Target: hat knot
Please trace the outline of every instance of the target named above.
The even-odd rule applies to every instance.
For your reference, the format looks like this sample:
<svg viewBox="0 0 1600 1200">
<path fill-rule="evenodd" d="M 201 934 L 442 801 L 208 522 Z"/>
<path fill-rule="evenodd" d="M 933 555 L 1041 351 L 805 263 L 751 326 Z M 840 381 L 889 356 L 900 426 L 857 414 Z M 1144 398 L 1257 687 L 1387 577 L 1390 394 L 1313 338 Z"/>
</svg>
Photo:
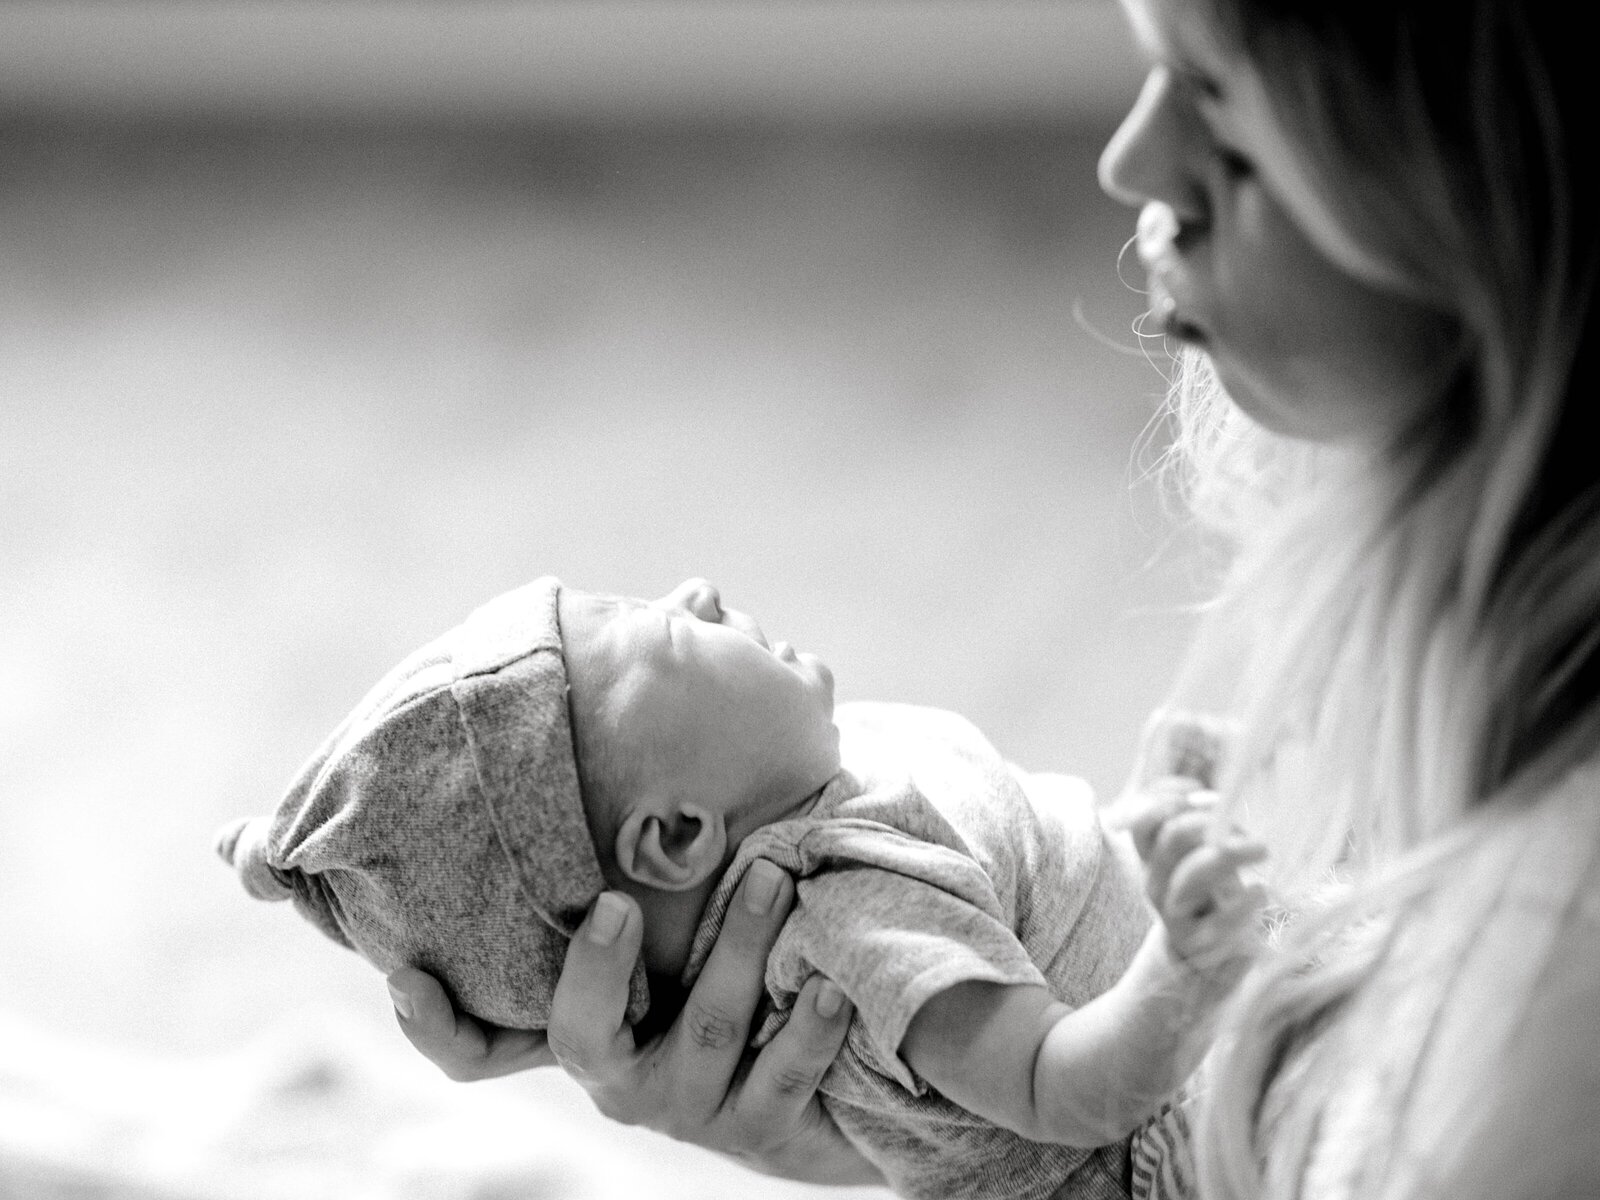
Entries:
<svg viewBox="0 0 1600 1200">
<path fill-rule="evenodd" d="M 262 818 L 241 818 L 224 827 L 217 835 L 216 850 L 221 858 L 235 868 L 246 893 L 259 900 L 276 901 L 289 899 L 294 893 L 283 872 L 272 866 L 268 859 L 268 840 L 269 820 Z"/>
</svg>

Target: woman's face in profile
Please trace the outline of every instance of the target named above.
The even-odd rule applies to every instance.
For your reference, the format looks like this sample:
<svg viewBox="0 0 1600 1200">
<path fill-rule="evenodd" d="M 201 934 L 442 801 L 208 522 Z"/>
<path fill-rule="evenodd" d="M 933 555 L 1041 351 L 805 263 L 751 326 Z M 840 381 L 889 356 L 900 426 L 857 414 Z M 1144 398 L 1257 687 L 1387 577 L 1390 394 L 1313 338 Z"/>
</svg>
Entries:
<svg viewBox="0 0 1600 1200">
<path fill-rule="evenodd" d="M 1224 53 L 1194 11 L 1178 0 L 1124 0 L 1150 67 L 1140 97 L 1101 157 L 1101 181 L 1110 195 L 1139 207 L 1137 251 L 1149 274 L 1152 316 L 1159 331 L 1205 350 L 1231 399 L 1261 424 L 1286 435 L 1315 440 L 1381 440 L 1421 416 L 1440 393 L 1453 360 L 1456 324 L 1444 314 L 1402 297 L 1384 283 L 1383 270 L 1334 219 L 1331 207 L 1309 183 L 1293 143 L 1275 118 L 1257 74 L 1237 57 Z"/>
</svg>

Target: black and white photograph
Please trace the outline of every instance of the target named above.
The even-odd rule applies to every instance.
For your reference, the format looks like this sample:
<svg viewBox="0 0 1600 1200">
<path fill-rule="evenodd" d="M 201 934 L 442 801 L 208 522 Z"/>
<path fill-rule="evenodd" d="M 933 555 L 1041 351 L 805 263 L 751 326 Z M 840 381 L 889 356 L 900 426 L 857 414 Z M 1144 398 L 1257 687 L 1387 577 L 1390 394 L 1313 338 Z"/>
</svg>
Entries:
<svg viewBox="0 0 1600 1200">
<path fill-rule="evenodd" d="M 1550 0 L 1296 0 L 11 0 L 0 6 L 0 1200 L 1576 1200 L 1600 1195 L 1600 463 L 1593 449 L 1596 232 L 1583 8 Z"/>
</svg>

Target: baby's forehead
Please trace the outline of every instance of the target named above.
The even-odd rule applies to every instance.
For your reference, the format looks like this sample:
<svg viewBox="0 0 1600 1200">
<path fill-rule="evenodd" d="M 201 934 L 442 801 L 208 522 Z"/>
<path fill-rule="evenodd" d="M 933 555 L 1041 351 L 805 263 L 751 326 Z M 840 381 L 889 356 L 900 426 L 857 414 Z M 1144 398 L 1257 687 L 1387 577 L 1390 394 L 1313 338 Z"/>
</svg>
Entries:
<svg viewBox="0 0 1600 1200">
<path fill-rule="evenodd" d="M 587 592 L 564 592 L 560 611 L 562 644 L 570 662 L 577 660 L 590 671 L 603 664 L 616 665 L 620 661 L 636 655 L 650 644 L 650 626 L 667 624 L 667 615 L 659 605 L 635 597 Z"/>
<path fill-rule="evenodd" d="M 569 701 L 580 716 L 589 717 L 596 732 L 609 728 L 610 722 L 599 719 L 614 714 L 620 703 L 655 667 L 653 647 L 657 641 L 666 649 L 666 638 L 650 638 L 640 626 L 649 621 L 662 619 L 665 615 L 647 601 L 627 596 L 563 589 L 561 604 L 561 643 L 568 675 Z"/>
<path fill-rule="evenodd" d="M 613 620 L 652 608 L 651 602 L 640 598 L 611 593 L 598 592 L 563 587 L 560 599 L 561 634 L 564 642 L 570 637 L 584 637 L 603 627 Z"/>
</svg>

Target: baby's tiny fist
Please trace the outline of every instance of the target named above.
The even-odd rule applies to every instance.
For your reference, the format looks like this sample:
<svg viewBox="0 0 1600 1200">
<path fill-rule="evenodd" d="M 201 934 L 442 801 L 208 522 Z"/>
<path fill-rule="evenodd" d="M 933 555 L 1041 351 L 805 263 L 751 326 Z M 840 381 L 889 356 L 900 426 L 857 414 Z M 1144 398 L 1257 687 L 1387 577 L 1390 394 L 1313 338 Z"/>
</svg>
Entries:
<svg viewBox="0 0 1600 1200">
<path fill-rule="evenodd" d="M 1221 841 L 1206 840 L 1190 847 L 1172 871 L 1164 894 L 1157 903 L 1173 952 L 1191 965 L 1205 969 L 1207 965 L 1236 956 L 1252 939 L 1266 895 L 1259 884 L 1245 880 L 1244 869 L 1267 856 L 1264 845 L 1241 834 Z"/>
</svg>

